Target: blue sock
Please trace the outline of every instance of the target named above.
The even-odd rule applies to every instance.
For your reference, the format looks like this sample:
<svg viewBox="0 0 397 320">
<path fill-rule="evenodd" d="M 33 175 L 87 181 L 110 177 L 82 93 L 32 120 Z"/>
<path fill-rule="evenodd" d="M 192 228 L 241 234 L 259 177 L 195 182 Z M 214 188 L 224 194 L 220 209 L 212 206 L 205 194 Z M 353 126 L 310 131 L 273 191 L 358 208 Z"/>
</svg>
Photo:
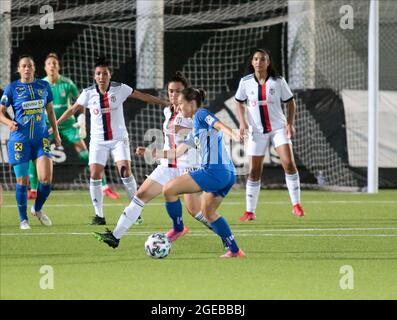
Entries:
<svg viewBox="0 0 397 320">
<path fill-rule="evenodd" d="M 215 221 L 211 223 L 211 225 L 216 234 L 218 234 L 221 238 L 225 239 L 227 243 L 229 248 L 233 253 L 237 253 L 239 250 L 239 248 L 235 240 L 231 230 L 226 220 L 222 217 L 220 217 Z"/>
<path fill-rule="evenodd" d="M 34 206 L 35 211 L 37 212 L 41 210 L 51 191 L 51 184 L 45 184 L 39 183 L 37 191 L 37 197 Z"/>
<path fill-rule="evenodd" d="M 28 220 L 27 213 L 27 193 L 28 187 L 24 185 L 18 184 L 16 184 L 16 198 L 17 206 L 21 222 L 24 220 Z"/>
<path fill-rule="evenodd" d="M 179 198 L 177 201 L 173 202 L 166 202 L 165 205 L 168 214 L 173 221 L 173 228 L 178 232 L 183 231 L 184 227 L 182 219 L 182 206 Z"/>
</svg>

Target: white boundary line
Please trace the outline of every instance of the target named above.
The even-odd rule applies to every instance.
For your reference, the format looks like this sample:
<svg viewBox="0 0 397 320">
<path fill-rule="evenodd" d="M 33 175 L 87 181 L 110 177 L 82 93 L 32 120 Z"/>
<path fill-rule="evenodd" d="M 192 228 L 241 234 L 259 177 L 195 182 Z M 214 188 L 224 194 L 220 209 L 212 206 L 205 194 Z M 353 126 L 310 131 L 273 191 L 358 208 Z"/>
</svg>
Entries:
<svg viewBox="0 0 397 320">
<path fill-rule="evenodd" d="M 381 200 L 377 201 L 304 201 L 303 204 L 350 204 L 357 205 L 378 204 L 393 204 L 397 205 L 397 201 L 391 200 Z M 87 203 L 83 204 L 45 204 L 45 207 L 82 207 L 91 206 L 91 203 Z M 267 202 L 262 201 L 257 204 L 280 205 L 286 205 L 291 203 L 288 201 L 265 201 Z M 108 207 L 124 207 L 128 205 L 127 203 L 104 203 L 103 206 Z M 242 201 L 229 201 L 225 200 L 221 205 L 242 205 L 246 203 Z M 144 206 L 164 206 L 163 202 L 159 203 L 149 203 Z M 10 204 L 6 205 L 2 205 L 1 207 L 6 208 L 15 208 L 16 204 Z"/>
</svg>

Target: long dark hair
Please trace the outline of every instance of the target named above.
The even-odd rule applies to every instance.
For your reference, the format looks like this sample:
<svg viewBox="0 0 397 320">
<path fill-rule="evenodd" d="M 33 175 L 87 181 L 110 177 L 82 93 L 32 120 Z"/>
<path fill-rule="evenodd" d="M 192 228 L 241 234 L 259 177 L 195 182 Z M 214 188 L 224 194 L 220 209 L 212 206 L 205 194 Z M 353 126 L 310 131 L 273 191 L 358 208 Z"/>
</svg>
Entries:
<svg viewBox="0 0 397 320">
<path fill-rule="evenodd" d="M 204 101 L 206 96 L 206 92 L 205 90 L 200 88 L 198 89 L 197 89 L 190 87 L 186 87 L 181 93 L 185 99 L 189 102 L 194 101 L 192 100 L 196 101 L 197 104 L 197 108 L 200 108 L 201 105 Z"/>
<path fill-rule="evenodd" d="M 270 77 L 276 78 L 280 77 L 280 75 L 276 68 L 274 66 L 272 62 L 273 61 L 271 55 L 270 51 L 265 49 L 259 48 L 255 48 L 252 52 L 247 62 L 246 73 L 246 75 L 250 74 L 255 73 L 254 67 L 252 65 L 252 60 L 255 54 L 255 53 L 259 52 L 268 56 L 270 62 L 268 67 L 267 68 L 267 75 Z"/>
<path fill-rule="evenodd" d="M 168 90 L 168 85 L 172 82 L 180 82 L 185 87 L 183 88 L 187 88 L 191 86 L 190 82 L 186 76 L 180 71 L 176 71 L 175 73 L 170 79 L 167 84 L 167 88 Z"/>
</svg>

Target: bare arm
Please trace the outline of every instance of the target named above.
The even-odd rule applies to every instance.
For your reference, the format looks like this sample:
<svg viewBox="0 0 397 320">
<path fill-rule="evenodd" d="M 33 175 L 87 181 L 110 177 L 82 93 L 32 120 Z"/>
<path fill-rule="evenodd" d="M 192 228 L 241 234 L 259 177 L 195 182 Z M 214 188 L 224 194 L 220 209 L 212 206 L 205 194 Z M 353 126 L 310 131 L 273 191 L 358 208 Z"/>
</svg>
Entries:
<svg viewBox="0 0 397 320">
<path fill-rule="evenodd" d="M 221 122 L 222 121 L 219 121 L 215 123 L 213 127 L 218 130 L 224 133 L 229 136 L 234 140 L 238 142 L 243 142 L 244 140 L 244 134 L 240 133 L 242 132 L 237 132 L 237 130 L 234 130 L 229 127 Z"/>
<path fill-rule="evenodd" d="M 134 90 L 132 94 L 129 97 L 140 100 L 147 103 L 158 104 L 164 106 L 166 106 L 170 104 L 170 102 L 165 100 L 163 100 L 152 95 L 141 92 L 137 90 Z"/>
<path fill-rule="evenodd" d="M 288 111 L 287 120 L 287 126 L 286 131 L 287 129 L 287 135 L 289 139 L 294 138 L 296 131 L 294 125 L 294 123 L 296 108 L 295 100 L 293 99 L 287 103 L 287 113 Z"/>
<path fill-rule="evenodd" d="M 11 132 L 16 131 L 18 128 L 17 123 L 14 121 L 7 118 L 6 113 L 7 107 L 4 105 L 0 105 L 0 122 L 4 124 L 8 127 Z"/>
<path fill-rule="evenodd" d="M 237 113 L 240 125 L 240 130 L 246 130 L 248 127 L 248 125 L 245 118 L 245 107 L 244 102 L 241 102 L 236 100 L 236 105 Z"/>
<path fill-rule="evenodd" d="M 165 150 L 153 149 L 151 150 L 141 146 L 137 147 L 136 152 L 137 155 L 143 156 L 148 153 L 150 157 L 157 159 L 166 159 L 173 160 L 183 155 L 189 148 L 188 144 L 182 143 L 175 149 Z"/>
<path fill-rule="evenodd" d="M 61 139 L 59 133 L 56 119 L 55 114 L 53 109 L 53 105 L 52 103 L 48 103 L 46 107 L 47 115 L 49 121 L 53 130 L 53 132 L 55 144 L 58 148 L 61 144 Z"/>
<path fill-rule="evenodd" d="M 84 112 L 84 108 L 83 106 L 76 103 L 74 105 L 66 110 L 57 121 L 57 123 L 58 125 L 62 123 L 67 119 L 73 115 L 79 110 L 82 112 Z"/>
</svg>

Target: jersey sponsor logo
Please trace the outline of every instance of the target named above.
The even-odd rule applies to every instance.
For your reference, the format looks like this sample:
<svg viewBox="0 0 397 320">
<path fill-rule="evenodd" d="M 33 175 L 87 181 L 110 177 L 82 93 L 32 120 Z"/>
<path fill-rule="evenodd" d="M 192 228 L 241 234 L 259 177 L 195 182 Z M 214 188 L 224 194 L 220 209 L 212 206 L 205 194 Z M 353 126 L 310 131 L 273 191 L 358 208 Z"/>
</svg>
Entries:
<svg viewBox="0 0 397 320">
<path fill-rule="evenodd" d="M 34 109 L 43 108 L 44 106 L 44 100 L 40 99 L 39 100 L 35 100 L 23 102 L 22 104 L 22 108 L 25 110 L 30 109 Z"/>
<path fill-rule="evenodd" d="M 43 138 L 43 150 L 47 153 L 51 152 L 50 151 L 50 147 L 49 140 L 47 138 Z"/>
<path fill-rule="evenodd" d="M 1 98 L 1 103 L 2 105 L 6 105 L 8 101 L 8 97 L 5 95 L 4 94 Z"/>
<path fill-rule="evenodd" d="M 26 88 L 24 87 L 17 86 L 15 89 L 16 92 L 19 97 L 20 97 L 26 93 Z"/>
<path fill-rule="evenodd" d="M 23 143 L 17 142 L 15 143 L 14 144 L 14 151 L 23 151 Z"/>
<path fill-rule="evenodd" d="M 214 117 L 210 116 L 212 115 L 207 115 L 205 119 L 205 121 L 208 125 L 212 125 L 215 120 Z"/>
<path fill-rule="evenodd" d="M 40 114 L 42 113 L 42 109 L 32 109 L 30 110 L 26 110 L 24 111 L 24 115 L 28 115 L 27 116 L 36 114 L 40 113 Z"/>
</svg>

